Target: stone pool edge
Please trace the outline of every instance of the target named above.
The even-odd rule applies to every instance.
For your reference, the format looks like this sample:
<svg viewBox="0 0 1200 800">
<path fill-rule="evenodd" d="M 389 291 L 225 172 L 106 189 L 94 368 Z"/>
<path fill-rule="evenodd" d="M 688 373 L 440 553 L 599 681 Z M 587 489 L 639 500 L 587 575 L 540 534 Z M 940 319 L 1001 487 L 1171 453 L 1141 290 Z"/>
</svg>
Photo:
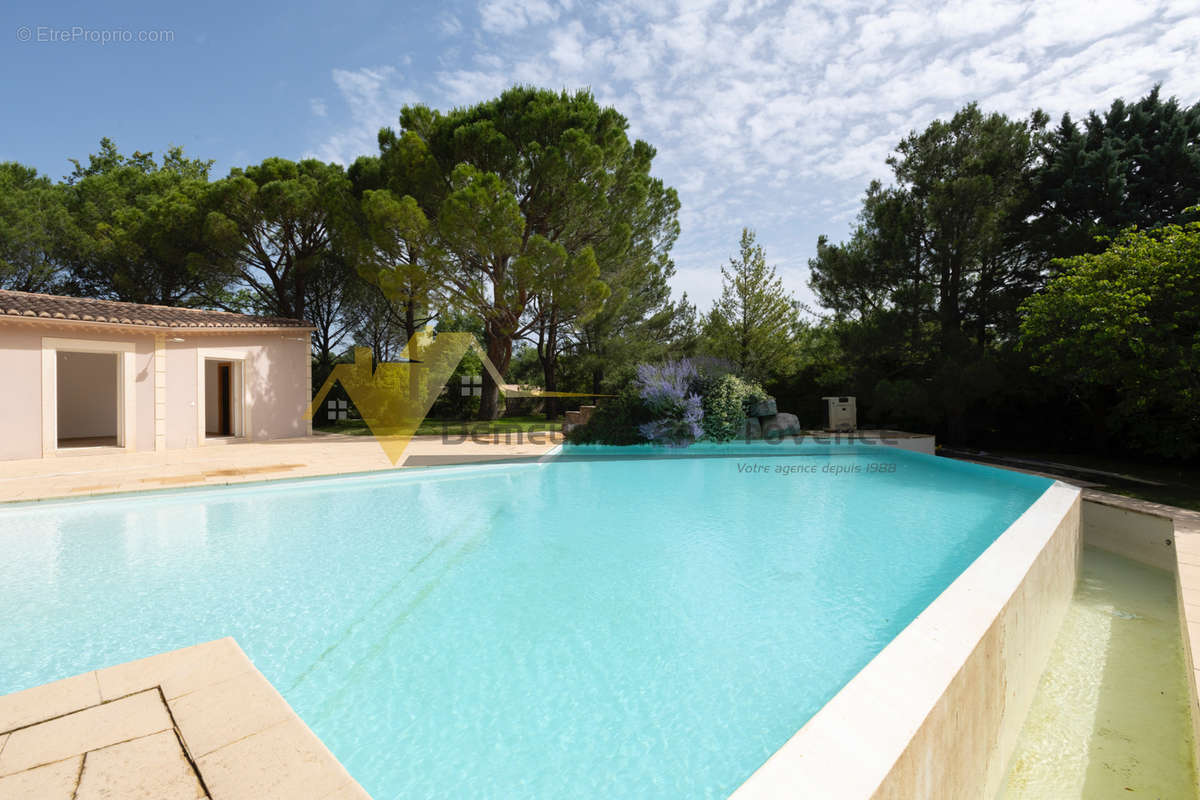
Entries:
<svg viewBox="0 0 1200 800">
<path fill-rule="evenodd" d="M 259 671 L 231 637 L 216 640 L 85 673 L 0 697 L 0 791 L 6 782 L 27 796 L 72 798 L 120 796 L 120 789 L 142 792 L 153 791 L 146 781 L 171 779 L 154 789 L 166 793 L 194 788 L 213 800 L 290 800 L 301 796 L 315 800 L 371 800 L 369 796 Z"/>
<path fill-rule="evenodd" d="M 812 718 L 731 795 L 734 800 L 798 796 L 853 798 L 994 797 L 1004 778 L 1011 755 L 1075 587 L 1082 541 L 1080 489 L 1056 481 L 996 541 Z"/>
</svg>

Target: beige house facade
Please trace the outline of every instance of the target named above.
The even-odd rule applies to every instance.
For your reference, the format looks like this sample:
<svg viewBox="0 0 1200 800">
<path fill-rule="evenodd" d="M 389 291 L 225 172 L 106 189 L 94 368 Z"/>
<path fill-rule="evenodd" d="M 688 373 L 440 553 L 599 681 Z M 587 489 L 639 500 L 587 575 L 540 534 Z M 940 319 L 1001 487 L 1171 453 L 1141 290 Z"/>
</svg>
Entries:
<svg viewBox="0 0 1200 800">
<path fill-rule="evenodd" d="M 311 395 L 310 324 L 297 320 L 0 290 L 0 450 L 0 460 L 56 457 L 95 450 L 140 452 L 190 448 L 241 441 L 259 441 L 309 435 L 312 427 L 305 414 Z"/>
</svg>

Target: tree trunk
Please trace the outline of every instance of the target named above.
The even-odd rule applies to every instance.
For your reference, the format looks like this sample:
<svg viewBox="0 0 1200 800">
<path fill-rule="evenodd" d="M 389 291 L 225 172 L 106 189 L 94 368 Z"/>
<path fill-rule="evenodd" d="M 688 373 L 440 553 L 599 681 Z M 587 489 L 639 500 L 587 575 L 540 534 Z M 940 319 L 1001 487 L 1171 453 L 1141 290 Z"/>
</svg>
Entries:
<svg viewBox="0 0 1200 800">
<path fill-rule="evenodd" d="M 293 290 L 294 294 L 291 300 L 289 312 L 284 314 L 284 316 L 302 320 L 307 310 L 306 303 L 307 280 L 305 275 L 301 271 L 297 270 L 293 282 Z"/>
<path fill-rule="evenodd" d="M 981 347 L 986 347 L 988 338 L 988 300 L 993 289 L 993 266 L 985 262 L 981 269 L 980 279 L 976 289 L 976 295 L 979 299 L 977 312 L 976 331 L 977 344 Z"/>
<path fill-rule="evenodd" d="M 404 326 L 406 342 L 411 340 L 415 335 L 417 331 L 414 303 L 411 299 L 404 303 L 405 307 Z"/>
<path fill-rule="evenodd" d="M 954 267 L 947 262 L 943 262 L 939 282 L 939 306 L 938 310 L 940 337 L 941 346 L 944 350 L 950 340 L 953 330 L 957 325 L 957 296 L 954 285 Z"/>
<path fill-rule="evenodd" d="M 539 341 L 539 355 L 543 368 L 545 391 L 550 392 L 557 391 L 557 337 L 558 329 L 557 310 L 553 310 L 545 331 L 545 343 Z M 544 406 L 547 419 L 556 419 L 559 413 L 559 405 L 558 398 L 552 397 L 546 397 Z"/>
<path fill-rule="evenodd" d="M 421 356 L 418 345 L 415 339 L 416 327 L 414 304 L 411 299 L 405 302 L 405 311 L 403 324 L 405 332 L 405 345 L 408 349 L 408 356 L 411 361 L 421 361 Z M 418 368 L 409 367 L 409 401 L 414 401 L 420 396 L 422 375 Z M 452 391 L 458 388 L 453 386 Z"/>
<path fill-rule="evenodd" d="M 510 363 L 512 351 L 512 341 L 505 332 L 501 331 L 497 323 L 488 320 L 485 326 L 485 344 L 488 358 L 499 373 L 503 375 Z M 482 377 L 482 393 L 479 414 L 479 419 L 485 421 L 495 420 L 499 415 L 499 388 L 488 371 L 484 369 Z"/>
</svg>

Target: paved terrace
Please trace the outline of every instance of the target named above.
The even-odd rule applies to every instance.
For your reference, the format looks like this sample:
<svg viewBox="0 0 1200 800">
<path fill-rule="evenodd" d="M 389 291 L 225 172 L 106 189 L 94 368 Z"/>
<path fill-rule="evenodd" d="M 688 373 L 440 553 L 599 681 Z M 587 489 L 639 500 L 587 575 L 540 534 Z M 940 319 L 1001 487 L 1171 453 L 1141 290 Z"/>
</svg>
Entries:
<svg viewBox="0 0 1200 800">
<path fill-rule="evenodd" d="M 56 458 L 0 461 L 0 502 L 24 501 L 271 480 L 369 472 L 395 468 L 378 442 L 371 437 L 320 433 L 314 437 L 263 442 L 212 443 L 199 448 L 152 453 L 122 453 L 101 448 L 63 453 Z M 414 436 L 399 464 L 403 467 L 485 462 L 538 457 L 562 442 L 561 434 L 544 432 L 466 437 Z"/>
<path fill-rule="evenodd" d="M 0 800 L 297 800 L 371 800 L 255 667 L 230 637 L 92 672 L 0 697 Z"/>
</svg>

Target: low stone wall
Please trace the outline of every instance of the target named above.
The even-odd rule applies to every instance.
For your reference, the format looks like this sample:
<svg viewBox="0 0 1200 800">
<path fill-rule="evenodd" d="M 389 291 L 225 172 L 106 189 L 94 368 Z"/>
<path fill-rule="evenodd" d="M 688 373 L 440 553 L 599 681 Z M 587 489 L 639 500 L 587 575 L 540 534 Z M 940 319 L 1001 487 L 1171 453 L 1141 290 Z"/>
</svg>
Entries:
<svg viewBox="0 0 1200 800">
<path fill-rule="evenodd" d="M 936 455 L 936 444 L 934 435 L 909 434 L 893 431 L 879 431 L 879 436 L 891 446 L 901 449 L 932 455 Z"/>
<path fill-rule="evenodd" d="M 1006 776 L 1009 763 L 1075 589 L 1081 544 L 1081 504 L 1077 495 L 1018 586 L 874 796 L 884 798 L 996 796 Z"/>
<path fill-rule="evenodd" d="M 1057 482 L 976 560 L 969 568 L 732 795 L 738 800 L 784 797 L 877 798 L 994 797 L 1003 781 L 1010 757 L 1075 588 L 1081 543 L 1079 490 Z"/>
</svg>

